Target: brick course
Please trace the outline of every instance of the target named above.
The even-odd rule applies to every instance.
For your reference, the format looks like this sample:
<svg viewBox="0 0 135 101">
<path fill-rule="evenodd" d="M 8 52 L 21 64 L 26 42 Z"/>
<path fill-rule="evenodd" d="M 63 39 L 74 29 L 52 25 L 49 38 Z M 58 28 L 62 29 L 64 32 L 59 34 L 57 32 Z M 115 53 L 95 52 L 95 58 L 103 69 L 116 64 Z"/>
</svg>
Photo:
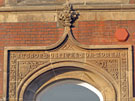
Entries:
<svg viewBox="0 0 135 101">
<path fill-rule="evenodd" d="M 129 4 L 130 3 L 131 4 L 135 4 L 135 0 L 130 0 Z"/>
<path fill-rule="evenodd" d="M 4 5 L 4 0 L 0 0 L 0 6 Z"/>
<path fill-rule="evenodd" d="M 25 23 L 0 23 L 0 67 L 0 85 L 2 85 L 3 77 L 3 66 L 4 62 L 3 59 L 4 47 L 11 46 L 45 46 L 50 45 L 54 43 L 60 39 L 64 30 L 63 28 L 57 26 L 57 23 L 53 22 L 29 22 Z M 79 23 L 78 21 L 73 29 L 73 33 L 75 37 L 81 44 L 94 45 L 131 45 L 135 46 L 135 30 L 134 25 L 135 27 L 135 21 L 85 21 L 81 22 L 81 20 Z M 119 29 L 120 28 L 126 28 L 130 35 L 126 42 L 122 42 L 118 41 L 115 37 L 114 35 L 117 29 Z M 0 86 L 0 98 L 2 98 L 2 94 L 3 88 L 4 87 Z M 135 54 L 135 51 L 132 52 Z M 135 79 L 135 74 L 134 77 Z"/>
</svg>

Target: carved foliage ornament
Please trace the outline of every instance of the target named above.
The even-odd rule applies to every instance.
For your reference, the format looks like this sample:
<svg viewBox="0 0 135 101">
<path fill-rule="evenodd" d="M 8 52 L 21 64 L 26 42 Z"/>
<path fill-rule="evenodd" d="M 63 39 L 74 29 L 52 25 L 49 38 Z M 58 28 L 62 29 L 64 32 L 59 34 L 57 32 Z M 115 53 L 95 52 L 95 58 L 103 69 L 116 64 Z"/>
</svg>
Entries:
<svg viewBox="0 0 135 101">
<path fill-rule="evenodd" d="M 63 11 L 59 13 L 58 17 L 61 24 L 65 27 L 71 27 L 75 20 L 78 18 L 79 14 L 78 12 L 74 11 L 73 12 L 72 5 L 68 2 L 65 4 L 64 5 Z"/>
</svg>

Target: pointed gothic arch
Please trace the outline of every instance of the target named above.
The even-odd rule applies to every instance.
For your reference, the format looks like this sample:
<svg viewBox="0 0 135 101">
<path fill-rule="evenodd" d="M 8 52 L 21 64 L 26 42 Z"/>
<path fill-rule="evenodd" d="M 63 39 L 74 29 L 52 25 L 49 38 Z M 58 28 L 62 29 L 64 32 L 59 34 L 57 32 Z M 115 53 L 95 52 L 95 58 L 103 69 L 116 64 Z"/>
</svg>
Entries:
<svg viewBox="0 0 135 101">
<path fill-rule="evenodd" d="M 91 85 L 92 85 L 96 88 L 102 93 L 104 100 L 104 101 L 108 100 L 112 100 L 117 101 L 117 97 L 115 96 L 119 96 L 116 90 L 118 87 L 116 86 L 118 86 L 114 79 L 110 77 L 108 73 L 101 69 L 94 69 L 97 68 L 90 65 L 82 63 L 76 62 L 58 62 L 60 63 L 53 64 L 53 67 L 55 68 L 51 69 L 51 67 L 52 65 L 45 67 L 33 74 L 32 76 L 28 77 L 29 79 L 26 78 L 20 87 L 19 91 L 20 91 L 19 95 L 18 96 L 19 101 L 22 100 L 22 101 L 26 101 L 28 100 L 33 101 L 36 95 L 45 88 L 49 85 L 55 82 L 65 80 L 79 80 L 85 82 L 86 82 Z"/>
</svg>

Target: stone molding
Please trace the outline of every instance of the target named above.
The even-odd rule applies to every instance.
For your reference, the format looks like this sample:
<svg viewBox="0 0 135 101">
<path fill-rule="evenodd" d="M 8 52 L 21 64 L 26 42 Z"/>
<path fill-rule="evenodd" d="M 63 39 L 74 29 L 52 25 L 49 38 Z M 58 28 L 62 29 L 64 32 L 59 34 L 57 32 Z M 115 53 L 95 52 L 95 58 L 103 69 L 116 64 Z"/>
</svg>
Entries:
<svg viewBox="0 0 135 101">
<path fill-rule="evenodd" d="M 66 3 L 67 0 L 57 0 L 53 1 L 53 0 L 52 1 L 48 0 L 39 0 L 41 1 L 37 0 L 5 0 L 7 6 L 8 5 L 12 6 L 19 5 L 17 6 L 23 5 L 21 6 L 28 5 L 26 6 L 35 5 L 37 6 L 40 5 L 38 6 L 43 5 L 50 5 L 48 4 L 53 5 L 59 5 L 65 3 Z M 106 0 L 102 1 L 100 0 L 76 0 L 78 1 L 74 0 L 68 0 L 70 3 L 75 4 L 83 5 L 96 4 L 128 4 L 129 2 L 129 0 Z"/>
<path fill-rule="evenodd" d="M 96 5 L 94 4 L 92 5 L 74 5 L 74 9 L 77 10 L 81 10 L 79 11 L 84 10 L 93 10 L 91 11 L 99 10 L 104 11 L 108 10 L 109 11 L 113 10 L 118 11 L 128 11 L 135 10 L 135 4 L 106 4 L 102 5 L 104 4 L 100 4 Z M 60 11 L 64 8 L 60 5 L 60 6 L 58 5 L 53 6 L 49 7 L 51 6 L 6 6 L 0 7 L 0 12 L 18 12 L 33 11 Z"/>
<path fill-rule="evenodd" d="M 47 12 L 43 11 L 42 13 L 40 12 L 21 12 L 23 13 L 17 12 L 8 12 L 0 13 L 0 23 L 6 23 L 4 22 L 9 23 L 7 22 L 11 23 L 15 23 L 14 22 L 16 23 L 19 22 L 17 23 L 26 22 L 58 22 L 58 11 L 54 12 Z M 135 12 L 133 11 L 129 12 L 125 12 L 119 11 L 121 12 L 116 12 L 110 11 L 110 12 L 108 11 L 104 12 L 100 11 L 96 12 L 97 11 L 93 12 L 89 12 L 85 11 L 86 12 L 79 11 L 79 19 L 76 20 L 79 21 L 111 21 L 109 20 L 118 21 L 122 21 L 135 20 Z"/>
</svg>

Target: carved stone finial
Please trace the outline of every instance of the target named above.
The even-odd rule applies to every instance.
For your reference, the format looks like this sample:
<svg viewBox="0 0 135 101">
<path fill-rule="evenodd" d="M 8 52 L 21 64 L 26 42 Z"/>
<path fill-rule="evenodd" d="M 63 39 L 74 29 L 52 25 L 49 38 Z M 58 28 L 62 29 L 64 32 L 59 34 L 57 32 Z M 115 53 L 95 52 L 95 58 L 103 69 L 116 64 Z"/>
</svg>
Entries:
<svg viewBox="0 0 135 101">
<path fill-rule="evenodd" d="M 69 2 L 68 0 L 65 5 L 64 3 L 64 6 L 63 11 L 59 13 L 59 20 L 64 27 L 71 27 L 73 23 L 78 17 L 79 13 L 72 10 L 72 6 Z"/>
</svg>

